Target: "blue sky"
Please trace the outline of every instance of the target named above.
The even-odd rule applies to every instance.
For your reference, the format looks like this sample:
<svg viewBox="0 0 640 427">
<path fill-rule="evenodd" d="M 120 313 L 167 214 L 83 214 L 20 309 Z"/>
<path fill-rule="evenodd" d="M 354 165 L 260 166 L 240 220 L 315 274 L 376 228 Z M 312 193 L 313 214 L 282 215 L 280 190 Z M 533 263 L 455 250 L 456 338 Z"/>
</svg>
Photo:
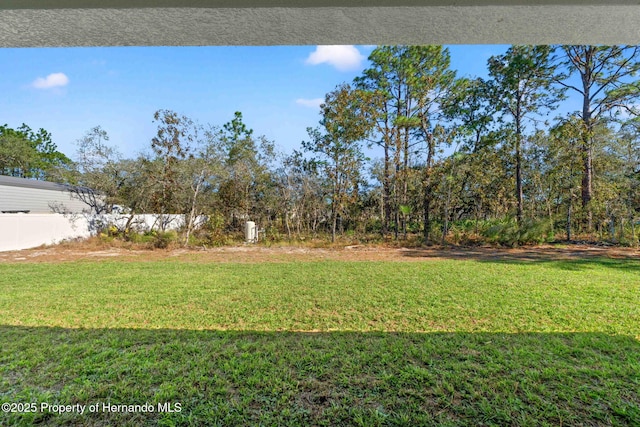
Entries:
<svg viewBox="0 0 640 427">
<path fill-rule="evenodd" d="M 374 46 L 272 46 L 268 47 L 133 47 L 0 49 L 0 90 L 2 94 L 0 122 L 14 128 L 25 122 L 33 129 L 43 128 L 51 132 L 58 149 L 73 158 L 76 150 L 75 142 L 91 128 L 100 125 L 110 135 L 110 143 L 128 158 L 148 149 L 156 129 L 151 117 L 157 109 L 170 109 L 203 123 L 221 125 L 232 119 L 235 111 L 242 111 L 245 123 L 257 134 L 274 141 L 282 151 L 291 152 L 307 137 L 306 128 L 316 126 L 320 118 L 318 105 L 327 93 L 343 82 L 351 82 L 368 64 L 366 59 Z M 504 53 L 509 46 L 487 45 L 449 46 L 453 67 L 460 76 L 486 76 L 486 62 L 490 56 Z"/>
</svg>

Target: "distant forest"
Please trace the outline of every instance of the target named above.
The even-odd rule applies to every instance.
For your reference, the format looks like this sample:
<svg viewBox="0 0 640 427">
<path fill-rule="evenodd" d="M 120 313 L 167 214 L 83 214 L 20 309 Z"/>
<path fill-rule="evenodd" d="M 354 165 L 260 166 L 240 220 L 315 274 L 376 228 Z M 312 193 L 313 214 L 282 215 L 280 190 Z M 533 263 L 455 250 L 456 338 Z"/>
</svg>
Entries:
<svg viewBox="0 0 640 427">
<path fill-rule="evenodd" d="M 158 127 L 147 154 L 125 159 L 109 142 L 108 134 L 99 126 L 91 128 L 78 142 L 74 161 L 58 151 L 48 131 L 0 126 L 0 174 L 61 182 L 97 190 L 102 196 L 89 202 L 95 213 L 109 212 L 116 206 L 125 213 L 187 214 L 186 243 L 214 245 L 240 233 L 246 220 L 254 220 L 270 240 L 302 240 L 315 237 L 354 241 L 405 240 L 428 244 L 459 244 L 490 243 L 514 245 L 555 241 L 590 240 L 637 246 L 640 211 L 640 87 L 636 74 L 640 68 L 640 48 L 633 46 L 571 46 L 511 46 L 504 54 L 488 59 L 488 79 L 460 77 L 450 67 L 450 52 L 441 46 L 380 46 L 369 55 L 369 67 L 351 82 L 343 82 L 324 97 L 318 126 L 307 129 L 308 137 L 293 154 L 280 153 L 275 142 L 256 134 L 244 123 L 242 113 L 237 111 L 228 123 L 217 125 L 197 123 L 175 111 L 158 109 L 153 118 Z M 569 99 L 579 101 L 579 109 L 563 115 L 554 112 Z M 201 214 L 209 218 L 203 227 L 194 230 L 194 219 Z M 130 230 L 111 231 L 126 239 Z"/>
</svg>

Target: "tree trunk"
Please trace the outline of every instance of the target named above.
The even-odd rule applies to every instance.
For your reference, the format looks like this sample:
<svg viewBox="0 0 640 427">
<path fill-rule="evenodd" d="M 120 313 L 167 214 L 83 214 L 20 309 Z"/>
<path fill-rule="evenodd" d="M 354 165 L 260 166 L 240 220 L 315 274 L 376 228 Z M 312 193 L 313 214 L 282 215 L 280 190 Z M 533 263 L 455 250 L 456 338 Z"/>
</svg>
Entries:
<svg viewBox="0 0 640 427">
<path fill-rule="evenodd" d="M 522 223 L 523 209 L 523 199 L 522 176 L 522 166 L 521 151 L 522 133 L 520 116 L 520 112 L 518 108 L 516 120 L 516 141 L 515 145 L 516 167 L 516 186 L 517 208 L 517 218 L 518 227 L 520 227 Z"/>
<path fill-rule="evenodd" d="M 335 210 L 332 213 L 332 239 L 332 243 L 335 242 L 336 235 L 337 221 L 337 216 Z"/>
<path fill-rule="evenodd" d="M 406 206 L 408 203 L 408 185 L 409 151 L 409 133 L 407 128 L 404 135 L 403 152 L 403 183 L 402 204 Z M 403 219 L 402 224 L 404 239 L 405 241 L 407 238 L 407 214 L 403 214 Z M 407 111 L 406 115 L 408 116 L 409 112 Z"/>
<path fill-rule="evenodd" d="M 389 220 L 391 216 L 390 195 L 390 163 L 389 148 L 385 143 L 384 150 L 384 166 L 383 189 L 383 204 L 384 214 L 382 232 L 383 236 L 386 236 L 389 230 Z"/>
<path fill-rule="evenodd" d="M 434 145 L 431 134 L 428 134 L 427 140 L 428 148 L 427 159 L 425 167 L 425 171 L 423 181 L 423 207 L 424 229 L 424 243 L 428 244 L 430 236 L 430 210 L 432 198 L 431 167 L 434 154 Z"/>
<path fill-rule="evenodd" d="M 430 230 L 431 226 L 430 221 L 430 208 L 431 196 L 426 194 L 425 194 L 423 202 L 423 210 L 424 232 L 424 244 L 428 244 L 430 237 Z M 424 191 L 427 192 L 431 190 Z M 426 183 L 425 181 L 425 185 L 427 185 Z"/>
<path fill-rule="evenodd" d="M 610 229 L 609 231 L 612 242 L 616 242 L 615 233 L 615 217 L 612 215 L 610 215 Z"/>
<path fill-rule="evenodd" d="M 398 184 L 399 166 L 396 162 L 395 168 L 396 172 L 394 176 L 394 234 L 394 238 L 397 242 L 398 239 L 399 227 L 399 203 Z M 397 157 L 396 160 L 400 160 Z"/>
<path fill-rule="evenodd" d="M 587 231 L 591 234 L 592 228 L 593 217 L 591 204 L 592 196 L 592 151 L 590 145 L 590 141 L 587 141 L 583 149 L 583 167 L 582 190 L 582 206 L 586 213 Z M 587 135 L 586 140 L 590 139 Z"/>
<path fill-rule="evenodd" d="M 395 169 L 393 189 L 393 201 L 394 233 L 394 239 L 398 241 L 399 227 L 400 229 L 399 222 L 400 214 L 399 216 L 400 196 L 399 185 L 402 185 L 399 181 L 400 171 L 400 151 L 398 145 L 396 148 L 396 153 L 394 156 L 394 165 Z"/>
<path fill-rule="evenodd" d="M 288 236 L 289 241 L 291 238 L 291 230 L 289 222 L 289 211 L 287 210 L 285 210 L 285 223 Z"/>
<path fill-rule="evenodd" d="M 396 123 L 394 127 L 395 141 L 394 165 L 395 169 L 394 180 L 394 240 L 398 240 L 400 224 L 400 211 L 399 213 L 401 199 L 399 194 L 402 182 L 400 178 L 401 174 L 402 138 L 402 128 Z M 402 91 L 404 84 L 402 77 L 398 85 L 396 99 L 396 118 L 402 117 L 404 112 L 403 109 L 403 104 Z"/>
<path fill-rule="evenodd" d="M 522 178 L 521 163 L 520 144 L 518 141 L 516 151 L 517 149 L 516 158 L 516 184 L 517 206 L 517 221 L 520 226 L 522 222 L 523 212 L 523 199 Z"/>
<path fill-rule="evenodd" d="M 474 214 L 475 218 L 474 229 L 474 234 L 476 238 L 478 236 L 478 232 L 479 212 L 479 207 L 477 203 L 474 206 Z"/>
<path fill-rule="evenodd" d="M 590 85 L 592 78 L 591 73 L 587 73 L 582 76 L 583 88 L 583 98 L 582 119 L 584 126 L 582 134 L 582 154 L 583 166 L 582 189 L 581 193 L 582 199 L 582 207 L 586 214 L 587 229 L 588 233 L 592 233 L 593 219 L 591 203 L 592 195 L 592 150 L 591 143 L 593 127 L 592 113 L 590 106 L 591 99 L 590 90 Z M 590 61 L 591 55 L 587 53 L 587 61 Z"/>
<path fill-rule="evenodd" d="M 572 204 L 571 199 L 570 197 L 567 209 L 566 230 L 567 237 L 567 241 L 571 241 L 571 230 L 572 210 Z"/>
<path fill-rule="evenodd" d="M 552 214 L 552 207 L 551 203 L 550 198 L 547 198 L 547 204 L 548 216 L 550 228 L 552 235 L 555 235 L 555 227 Z"/>
<path fill-rule="evenodd" d="M 198 179 L 197 183 L 194 189 L 193 199 L 189 215 L 189 219 L 187 227 L 187 231 L 186 233 L 184 246 L 187 246 L 189 241 L 190 236 L 193 229 L 196 214 L 197 200 L 201 185 L 204 179 L 204 169 L 200 175 Z"/>
<path fill-rule="evenodd" d="M 317 209 L 314 209 L 313 221 L 312 226 L 313 237 L 315 237 L 317 233 L 318 215 Z"/>
<path fill-rule="evenodd" d="M 336 235 L 337 221 L 337 198 L 338 190 L 337 190 L 339 183 L 339 178 L 336 172 L 336 182 L 334 183 L 334 187 L 332 197 L 331 209 L 332 221 L 332 240 L 331 238 L 332 243 L 335 242 Z"/>
<path fill-rule="evenodd" d="M 444 208 L 443 227 L 441 243 L 443 247 L 446 243 L 446 239 L 448 232 L 448 215 L 449 217 L 448 208 L 448 203 L 446 203 Z"/>
<path fill-rule="evenodd" d="M 129 235 L 131 231 L 131 225 L 135 217 L 135 211 L 136 210 L 132 209 L 125 225 L 124 232 L 125 237 L 128 238 Z"/>
</svg>

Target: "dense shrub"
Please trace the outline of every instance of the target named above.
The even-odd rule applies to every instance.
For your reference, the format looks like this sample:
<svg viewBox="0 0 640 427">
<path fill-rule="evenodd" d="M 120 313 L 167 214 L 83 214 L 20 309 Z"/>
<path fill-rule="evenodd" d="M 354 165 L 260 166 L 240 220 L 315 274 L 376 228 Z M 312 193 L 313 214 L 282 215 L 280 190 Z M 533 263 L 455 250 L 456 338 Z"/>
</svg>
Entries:
<svg viewBox="0 0 640 427">
<path fill-rule="evenodd" d="M 539 244 L 554 239 L 553 224 L 547 220 L 540 220 L 524 219 L 520 225 L 513 217 L 504 219 L 495 221 L 485 222 L 482 228 L 481 235 L 490 243 L 511 246 L 515 246 L 525 244 Z"/>
</svg>

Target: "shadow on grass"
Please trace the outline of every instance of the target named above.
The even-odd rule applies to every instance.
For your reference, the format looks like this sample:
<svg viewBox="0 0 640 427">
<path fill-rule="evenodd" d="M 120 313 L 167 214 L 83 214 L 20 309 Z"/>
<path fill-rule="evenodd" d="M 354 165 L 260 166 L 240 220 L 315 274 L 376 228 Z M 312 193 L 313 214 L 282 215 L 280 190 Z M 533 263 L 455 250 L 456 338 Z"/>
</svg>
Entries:
<svg viewBox="0 0 640 427">
<path fill-rule="evenodd" d="M 552 263 L 560 268 L 568 270 L 583 270 L 598 266 L 640 272 L 640 257 L 632 252 L 609 253 L 606 249 L 599 249 L 593 248 L 587 249 L 579 248 L 529 248 L 523 249 L 477 248 L 454 247 L 443 249 L 411 249 L 403 251 L 402 255 L 409 258 L 432 258 L 458 260 L 470 260 L 482 262 L 515 263 L 521 264 L 532 263 Z"/>
<path fill-rule="evenodd" d="M 264 332 L 118 329 L 70 329 L 37 327 L 0 326 L 0 402 L 5 403 L 37 403 L 38 412 L 24 414 L 0 412 L 0 425 L 303 425 L 474 425 L 640 425 L 640 343 L 632 337 L 590 333 L 456 333 Z M 41 410 L 41 404 L 98 405 L 108 403 L 117 405 L 152 404 L 154 412 L 107 411 L 100 405 L 98 412 L 55 414 Z"/>
</svg>

